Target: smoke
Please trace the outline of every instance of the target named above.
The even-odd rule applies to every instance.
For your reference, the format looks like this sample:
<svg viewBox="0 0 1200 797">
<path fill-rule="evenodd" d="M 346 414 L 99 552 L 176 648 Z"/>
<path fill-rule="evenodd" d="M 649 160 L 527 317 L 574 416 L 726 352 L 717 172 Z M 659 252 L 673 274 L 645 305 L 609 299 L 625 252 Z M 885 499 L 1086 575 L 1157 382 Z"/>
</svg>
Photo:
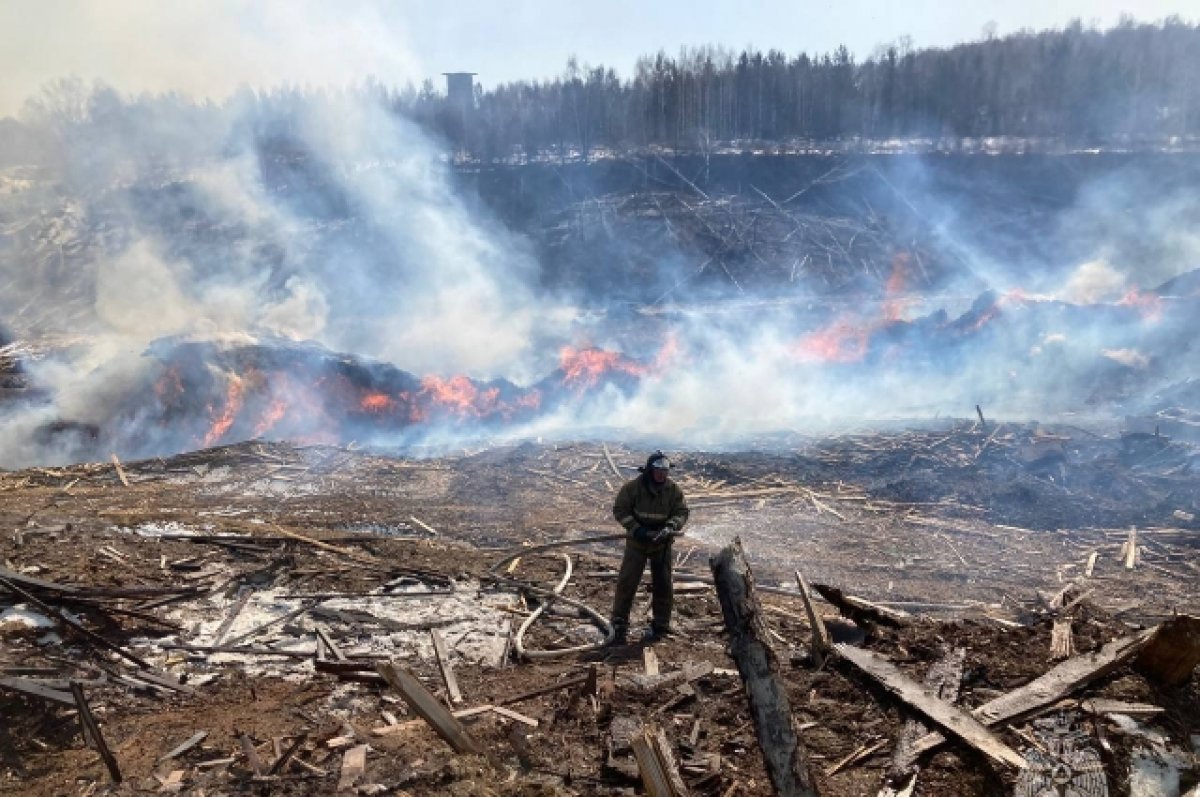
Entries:
<svg viewBox="0 0 1200 797">
<path fill-rule="evenodd" d="M 845 189 L 827 188 L 807 209 L 811 238 L 798 226 L 796 241 L 829 252 L 827 282 L 764 256 L 751 237 L 714 254 L 696 251 L 737 208 L 713 195 L 694 242 L 666 229 L 641 250 L 618 240 L 612 261 L 591 257 L 581 278 L 546 289 L 547 273 L 570 275 L 583 268 L 576 262 L 547 262 L 529 237 L 504 225 L 457 181 L 440 145 L 393 111 L 385 90 L 239 92 L 220 104 L 200 106 L 168 97 L 126 98 L 111 89 L 66 82 L 50 87 L 36 121 L 55 153 L 48 172 L 4 196 L 0 246 L 0 318 L 23 337 L 61 340 L 57 355 L 25 366 L 53 403 L 7 410 L 0 440 L 5 465 L 68 460 L 114 447 L 125 457 L 260 435 L 382 443 L 449 442 L 501 428 L 514 435 L 576 435 L 606 427 L 711 446 L 786 429 L 821 430 L 846 422 L 968 413 L 979 403 L 994 417 L 1042 417 L 1089 408 L 1115 412 L 1168 380 L 1191 377 L 1187 366 L 1164 369 L 1164 351 L 1184 356 L 1193 344 L 1192 303 L 1166 304 L 1148 289 L 1199 264 L 1196 192 L 1185 179 L 1156 180 L 1162 167 L 1096 170 L 1051 201 L 979 161 L 866 160 Z M 871 249 L 855 249 L 854 212 L 870 220 Z M 665 224 L 643 203 L 631 222 L 639 229 Z M 565 230 L 584 214 L 560 209 Z M 47 433 L 61 420 L 86 426 Z M 101 438 L 89 448 L 87 427 Z"/>
<path fill-rule="evenodd" d="M 69 74 L 98 79 L 126 94 L 178 92 L 193 97 L 223 100 L 241 86 L 280 85 L 347 86 L 370 74 L 400 82 L 425 73 L 414 54 L 404 15 L 367 0 L 353 0 L 335 5 L 314 0 L 218 0 L 201 3 L 164 3 L 153 0 L 47 0 L 41 3 L 0 3 L 0 51 L 6 79 L 0 83 L 0 117 L 16 113 L 24 101 L 52 81 Z"/>
</svg>

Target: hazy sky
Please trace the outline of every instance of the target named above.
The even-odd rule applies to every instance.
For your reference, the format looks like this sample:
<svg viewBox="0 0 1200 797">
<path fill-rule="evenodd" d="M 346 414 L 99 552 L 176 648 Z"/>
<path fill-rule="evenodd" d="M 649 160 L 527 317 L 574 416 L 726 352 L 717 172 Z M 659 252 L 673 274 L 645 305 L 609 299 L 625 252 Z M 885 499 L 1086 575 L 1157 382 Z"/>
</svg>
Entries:
<svg viewBox="0 0 1200 797">
<path fill-rule="evenodd" d="M 442 71 L 475 71 L 486 88 L 507 80 L 550 77 L 561 72 L 569 55 L 576 54 L 581 63 L 610 65 L 627 77 L 639 55 L 706 43 L 822 53 L 845 43 L 858 58 L 868 57 L 877 45 L 908 35 L 917 47 L 947 45 L 979 38 L 990 22 L 1000 36 L 1024 28 L 1060 27 L 1075 17 L 1107 27 L 1127 11 L 1140 21 L 1156 21 L 1175 13 L 1192 22 L 1200 18 L 1197 0 L 883 0 L 708 2 L 693 0 L 608 0 L 604 2 L 461 0 L 0 0 L 0 116 L 16 113 L 22 101 L 49 80 L 70 75 L 103 80 L 125 92 L 179 90 L 195 95 L 223 96 L 240 84 L 346 84 L 372 73 L 384 82 L 398 84 L 439 77 Z"/>
</svg>

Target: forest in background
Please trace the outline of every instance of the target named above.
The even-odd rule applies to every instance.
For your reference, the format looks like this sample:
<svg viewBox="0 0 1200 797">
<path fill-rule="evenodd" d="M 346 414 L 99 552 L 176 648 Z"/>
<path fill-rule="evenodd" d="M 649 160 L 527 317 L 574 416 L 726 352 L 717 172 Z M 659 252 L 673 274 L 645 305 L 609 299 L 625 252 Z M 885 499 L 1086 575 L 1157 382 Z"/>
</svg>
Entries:
<svg viewBox="0 0 1200 797">
<path fill-rule="evenodd" d="M 726 50 L 718 46 L 686 48 L 674 57 L 662 52 L 640 59 L 627 79 L 606 65 L 590 66 L 571 58 L 563 74 L 551 80 L 510 82 L 484 92 L 477 83 L 470 102 L 452 101 L 430 81 L 398 88 L 375 77 L 345 89 L 288 86 L 241 90 L 219 101 L 172 94 L 128 96 L 102 84 L 67 77 L 48 85 L 27 103 L 18 118 L 0 119 L 0 166 L 40 162 L 75 144 L 177 128 L 189 132 L 251 132 L 265 150 L 288 153 L 296 113 L 348 96 L 369 97 L 435 135 L 463 161 L 517 163 L 547 159 L 585 161 L 602 154 L 666 150 L 696 153 L 812 150 L 839 141 L 840 147 L 885 148 L 890 141 L 924 142 L 925 148 L 958 150 L 966 142 L 1000 138 L 1017 151 L 1101 147 L 1145 149 L 1196 144 L 1200 126 L 1200 25 L 1174 18 L 1148 25 L 1128 19 L 1105 31 L 1074 23 L 1061 30 L 1019 33 L 945 48 L 917 49 L 904 40 L 881 47 L 860 63 L 843 47 L 821 54 Z M 170 151 L 180 137 L 155 135 L 162 152 L 147 152 L 147 158 L 169 165 L 187 161 L 187 147 Z"/>
</svg>

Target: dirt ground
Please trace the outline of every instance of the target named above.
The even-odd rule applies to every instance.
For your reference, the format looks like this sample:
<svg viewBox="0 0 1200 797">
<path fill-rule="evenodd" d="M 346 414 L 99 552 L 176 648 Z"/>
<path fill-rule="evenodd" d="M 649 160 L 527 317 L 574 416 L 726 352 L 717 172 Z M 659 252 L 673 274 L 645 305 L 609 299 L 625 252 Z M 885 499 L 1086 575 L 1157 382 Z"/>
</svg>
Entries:
<svg viewBox="0 0 1200 797">
<path fill-rule="evenodd" d="M 0 552 L 10 576 L 92 588 L 93 603 L 64 603 L 88 629 L 181 683 L 147 682 L 146 670 L 54 620 L 32 628 L 15 619 L 14 607 L 47 614 L 6 588 L 0 594 L 0 677 L 80 682 L 123 778 L 115 786 L 69 705 L 0 688 L 0 794 L 33 795 L 168 793 L 542 795 L 642 793 L 627 731 L 648 722 L 662 726 L 692 794 L 771 795 L 741 680 L 732 661 L 707 556 L 739 535 L 754 569 L 760 593 L 790 703 L 820 795 L 876 794 L 911 710 L 841 660 L 815 666 L 793 572 L 914 615 L 904 627 L 855 626 L 818 601 L 836 636 L 879 653 L 917 680 L 949 649 L 966 649 L 960 704 L 970 709 L 1051 669 L 1052 597 L 1067 588 L 1081 598 L 1069 614 L 1076 650 L 1081 654 L 1180 612 L 1199 613 L 1195 450 L 1154 444 L 1149 467 L 1121 436 L 1019 427 L 982 429 L 959 423 L 940 428 L 789 441 L 738 452 L 679 452 L 675 474 L 694 508 L 686 536 L 676 543 L 676 633 L 651 649 L 641 644 L 531 661 L 513 656 L 513 631 L 540 601 L 489 570 L 515 548 L 612 533 L 611 496 L 645 453 L 598 442 L 500 446 L 421 460 L 346 448 L 251 442 L 158 460 L 0 473 Z M 1130 795 L 1131 761 L 1144 746 L 1177 763 L 1180 790 L 1193 785 L 1200 693 L 1195 681 L 1167 688 L 1125 666 L 1077 695 L 1148 704 L 1163 710 L 1130 723 L 1063 705 L 1095 740 L 1112 795 Z M 457 754 L 373 672 L 373 663 L 387 658 L 411 668 L 431 691 L 450 702 L 430 641 L 435 630 L 444 638 L 463 699 L 454 708 L 502 704 L 521 718 L 488 710 L 462 720 L 485 754 Z M 608 541 L 530 554 L 498 574 L 549 589 L 573 569 L 563 595 L 607 615 L 620 546 Z M 915 795 L 1011 794 L 1018 774 L 953 741 L 921 761 Z M 534 652 L 599 641 L 602 632 L 560 602 L 523 639 Z M 316 668 L 336 653 L 317 641 L 319 631 L 360 668 L 349 680 Z M 596 665 L 596 694 L 566 687 L 517 701 L 520 694 L 586 673 Z M 1013 749 L 1029 749 L 1034 717 L 997 729 Z M 364 773 L 342 784 L 344 763 L 367 744 Z M 204 740 L 171 759 L 163 756 L 202 730 Z M 1027 451 L 1047 446 L 1056 453 L 1045 462 Z M 202 650 L 218 639 L 239 652 Z M 1128 567 L 1130 527 L 1135 527 L 1133 567 Z"/>
</svg>

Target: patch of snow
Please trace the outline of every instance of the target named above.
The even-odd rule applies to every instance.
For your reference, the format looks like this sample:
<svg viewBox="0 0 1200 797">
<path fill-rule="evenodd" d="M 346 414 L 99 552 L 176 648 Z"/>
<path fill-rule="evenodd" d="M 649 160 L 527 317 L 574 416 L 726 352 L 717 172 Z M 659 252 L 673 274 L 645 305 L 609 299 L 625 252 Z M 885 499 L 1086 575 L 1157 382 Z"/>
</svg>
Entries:
<svg viewBox="0 0 1200 797">
<path fill-rule="evenodd" d="M 48 628 L 54 628 L 54 621 L 42 614 L 32 611 L 24 604 L 17 604 L 0 613 L 0 633 L 12 633 L 31 629 Z"/>
</svg>

